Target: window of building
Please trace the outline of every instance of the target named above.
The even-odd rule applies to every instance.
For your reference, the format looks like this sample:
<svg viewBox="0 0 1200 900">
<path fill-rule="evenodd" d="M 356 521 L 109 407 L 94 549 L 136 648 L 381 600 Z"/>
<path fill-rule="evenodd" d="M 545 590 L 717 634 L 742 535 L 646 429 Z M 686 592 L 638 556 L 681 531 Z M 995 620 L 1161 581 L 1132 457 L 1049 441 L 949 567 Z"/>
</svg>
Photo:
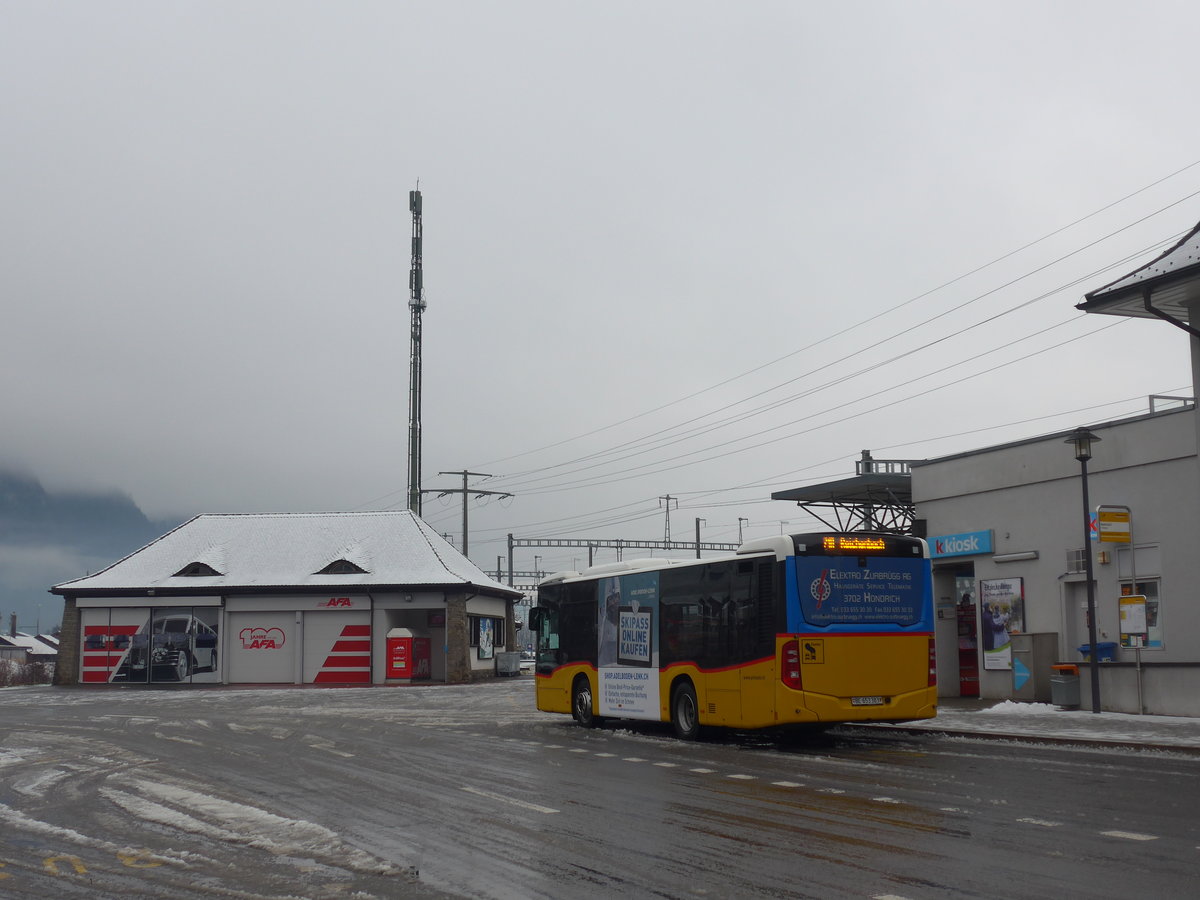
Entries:
<svg viewBox="0 0 1200 900">
<path fill-rule="evenodd" d="M 314 574 L 323 575 L 337 575 L 360 574 L 367 574 L 365 570 L 354 563 L 344 559 L 340 559 L 333 562 Z"/>
<path fill-rule="evenodd" d="M 197 561 L 189 564 L 177 572 L 174 577 L 196 577 L 219 576 L 223 574 L 213 569 L 210 565 Z"/>
<path fill-rule="evenodd" d="M 468 616 L 468 627 L 470 638 L 470 646 L 477 648 L 477 655 L 479 659 L 491 659 L 496 647 L 507 646 L 504 622 L 503 618 L 480 616 Z"/>
</svg>

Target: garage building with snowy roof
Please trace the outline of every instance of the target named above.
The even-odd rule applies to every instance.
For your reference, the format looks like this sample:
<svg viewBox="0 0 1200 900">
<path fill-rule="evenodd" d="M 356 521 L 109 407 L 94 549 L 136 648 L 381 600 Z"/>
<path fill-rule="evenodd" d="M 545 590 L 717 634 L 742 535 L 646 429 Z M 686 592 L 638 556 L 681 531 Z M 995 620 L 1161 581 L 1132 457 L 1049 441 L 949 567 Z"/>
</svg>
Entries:
<svg viewBox="0 0 1200 900">
<path fill-rule="evenodd" d="M 513 603 L 522 593 L 491 579 L 412 512 L 200 515 L 97 573 L 56 585 L 50 591 L 64 598 L 64 618 L 56 683 L 380 684 L 421 679 L 459 683 L 496 673 L 496 655 L 515 643 Z"/>
</svg>

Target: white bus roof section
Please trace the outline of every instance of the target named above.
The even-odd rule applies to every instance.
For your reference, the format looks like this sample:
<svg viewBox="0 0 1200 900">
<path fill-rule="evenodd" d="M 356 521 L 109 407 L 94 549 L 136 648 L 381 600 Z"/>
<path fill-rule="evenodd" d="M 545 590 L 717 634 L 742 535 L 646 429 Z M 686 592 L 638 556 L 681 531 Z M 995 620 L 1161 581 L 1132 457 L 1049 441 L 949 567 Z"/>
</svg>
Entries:
<svg viewBox="0 0 1200 900">
<path fill-rule="evenodd" d="M 72 595 L 125 590 L 224 593 L 241 588 L 359 588 L 365 591 L 381 586 L 463 588 L 501 597 L 522 597 L 522 592 L 493 580 L 418 517 L 408 510 L 380 512 L 278 514 L 199 515 L 100 572 L 53 586 L 53 593 Z M 364 571 L 317 574 L 340 559 Z M 194 563 L 203 563 L 218 575 L 178 575 Z"/>
<path fill-rule="evenodd" d="M 769 552 L 774 554 L 778 560 L 783 560 L 792 555 L 794 551 L 794 545 L 792 536 L 788 535 L 764 537 L 746 541 L 739 548 L 737 552 L 740 555 L 744 554 Z"/>
</svg>

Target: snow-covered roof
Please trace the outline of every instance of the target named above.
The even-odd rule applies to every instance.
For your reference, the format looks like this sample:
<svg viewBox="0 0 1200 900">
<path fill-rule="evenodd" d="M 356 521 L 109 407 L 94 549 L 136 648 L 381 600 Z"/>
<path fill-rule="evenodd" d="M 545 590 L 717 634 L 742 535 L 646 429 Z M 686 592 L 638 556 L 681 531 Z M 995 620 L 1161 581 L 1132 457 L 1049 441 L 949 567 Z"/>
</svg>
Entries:
<svg viewBox="0 0 1200 900">
<path fill-rule="evenodd" d="M 30 654 L 37 656 L 57 656 L 57 647 L 44 641 L 38 636 L 18 632 L 14 634 L 10 633 L 0 635 L 0 646 L 7 646 L 23 648 Z"/>
<path fill-rule="evenodd" d="M 521 597 L 521 593 L 492 579 L 410 511 L 342 513 L 200 515 L 98 573 L 55 585 L 51 592 L 66 595 L 156 590 L 165 593 L 226 593 L 239 589 L 359 587 L 365 590 L 381 586 L 436 587 L 470 587 L 495 596 Z M 337 574 L 318 574 L 342 560 L 349 565 L 333 566 Z M 180 574 L 190 570 L 217 574 Z"/>
<path fill-rule="evenodd" d="M 1084 301 L 1075 307 L 1086 312 L 1123 316 L 1152 318 L 1157 315 L 1145 306 L 1145 294 L 1149 290 L 1151 306 L 1180 321 L 1188 321 L 1192 311 L 1200 301 L 1200 224 L 1197 224 L 1174 245 L 1154 259 L 1128 274 L 1085 295 Z"/>
</svg>

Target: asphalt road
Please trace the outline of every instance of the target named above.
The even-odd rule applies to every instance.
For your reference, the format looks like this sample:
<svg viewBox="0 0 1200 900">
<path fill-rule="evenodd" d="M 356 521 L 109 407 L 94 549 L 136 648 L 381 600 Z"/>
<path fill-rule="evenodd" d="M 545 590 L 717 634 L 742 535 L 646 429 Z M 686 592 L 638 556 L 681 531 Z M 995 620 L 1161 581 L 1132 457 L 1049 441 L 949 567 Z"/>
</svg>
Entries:
<svg viewBox="0 0 1200 900">
<path fill-rule="evenodd" d="M 13 689 L 0 691 L 0 897 L 383 897 L 591 898 L 595 896 L 897 898 L 1193 897 L 1200 872 L 1200 758 L 1182 754 L 1101 750 L 845 727 L 796 743 L 758 735 L 728 735 L 694 744 L 676 742 L 667 727 L 614 723 L 589 731 L 533 709 L 531 677 L 484 684 L 383 689 Z"/>
</svg>

